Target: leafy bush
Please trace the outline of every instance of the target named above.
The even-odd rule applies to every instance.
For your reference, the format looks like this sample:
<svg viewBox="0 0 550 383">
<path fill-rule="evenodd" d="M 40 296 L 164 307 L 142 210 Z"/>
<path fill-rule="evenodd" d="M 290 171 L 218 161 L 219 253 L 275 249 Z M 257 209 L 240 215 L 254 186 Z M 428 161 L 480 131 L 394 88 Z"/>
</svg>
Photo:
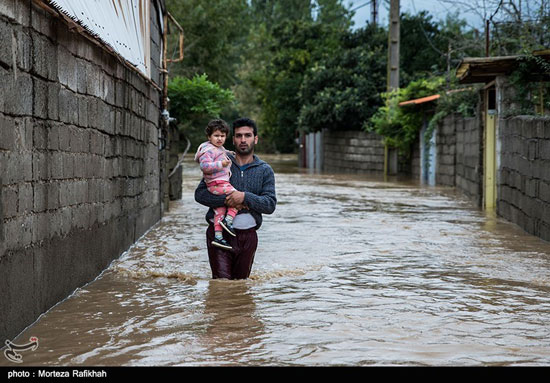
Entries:
<svg viewBox="0 0 550 383">
<path fill-rule="evenodd" d="M 408 155 L 412 144 L 416 139 L 424 123 L 424 119 L 428 118 L 428 127 L 424 139 L 428 142 L 436 126 L 445 116 L 455 113 L 461 114 L 465 117 L 474 116 L 478 98 L 478 87 L 463 88 L 447 91 L 445 77 L 441 76 L 427 79 L 421 79 L 411 82 L 407 87 L 391 93 L 385 93 L 386 104 L 378 109 L 364 128 L 369 131 L 373 131 L 383 136 L 387 145 L 398 149 L 404 155 Z M 427 97 L 432 95 L 440 95 L 436 102 L 416 105 L 399 105 L 399 103 L 419 98 Z"/>
<path fill-rule="evenodd" d="M 424 106 L 418 108 L 407 106 L 399 106 L 399 103 L 440 93 L 445 83 L 444 77 L 436 77 L 429 79 L 421 79 L 410 82 L 406 88 L 402 88 L 394 92 L 382 94 L 386 101 L 385 105 L 379 108 L 377 112 L 372 116 L 366 127 L 367 130 L 376 132 L 384 137 L 387 145 L 398 148 L 401 153 L 408 153 L 411 145 L 414 142 L 423 123 L 423 110 Z"/>
<path fill-rule="evenodd" d="M 190 140 L 194 147 L 204 140 L 204 129 L 209 119 L 220 117 L 223 110 L 234 102 L 234 94 L 229 90 L 223 89 L 217 84 L 209 81 L 206 74 L 201 75 L 196 75 L 191 79 L 180 77 L 175 77 L 168 83 L 168 95 L 170 102 L 170 113 L 177 121 L 178 127 Z"/>
</svg>

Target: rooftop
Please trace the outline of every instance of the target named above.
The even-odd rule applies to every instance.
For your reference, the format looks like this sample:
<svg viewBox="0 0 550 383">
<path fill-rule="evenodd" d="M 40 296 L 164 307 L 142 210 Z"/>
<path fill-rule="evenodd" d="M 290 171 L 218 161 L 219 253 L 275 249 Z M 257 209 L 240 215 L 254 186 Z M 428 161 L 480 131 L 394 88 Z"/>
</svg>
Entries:
<svg viewBox="0 0 550 383">
<path fill-rule="evenodd" d="M 522 55 L 516 55 L 514 56 L 478 57 L 474 58 L 464 58 L 458 66 L 456 73 L 460 83 L 464 84 L 473 83 L 487 83 L 493 80 L 497 76 L 510 74 L 517 66 L 519 59 L 527 56 Z M 550 49 L 547 49 L 533 52 L 533 55 L 541 57 L 547 60 L 550 60 Z"/>
</svg>

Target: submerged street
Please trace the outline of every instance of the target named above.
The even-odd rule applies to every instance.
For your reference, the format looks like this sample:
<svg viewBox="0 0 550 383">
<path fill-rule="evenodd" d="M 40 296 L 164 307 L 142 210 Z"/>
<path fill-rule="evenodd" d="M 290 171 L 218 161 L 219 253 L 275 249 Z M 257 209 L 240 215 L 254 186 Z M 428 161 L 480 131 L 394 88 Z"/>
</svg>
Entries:
<svg viewBox="0 0 550 383">
<path fill-rule="evenodd" d="M 21 352 L 23 365 L 42 366 L 274 365 L 285 366 L 441 365 L 445 366 L 510 365 L 546 365 L 550 364 L 550 244 L 521 230 L 517 226 L 483 212 L 452 189 L 428 187 L 410 182 L 358 175 L 312 174 L 297 168 L 295 157 L 261 156 L 273 165 L 276 175 L 278 204 L 274 215 L 265 216 L 250 280 L 240 281 L 212 280 L 205 247 L 206 208 L 194 202 L 193 192 L 201 177 L 198 166 L 188 159 L 185 163 L 183 200 L 173 202 L 166 216 L 93 282 L 80 289 L 39 318 L 12 342 L 24 345 L 33 335 L 39 339 L 38 349 Z M 15 366 L 2 356 L 1 366 Z"/>
</svg>

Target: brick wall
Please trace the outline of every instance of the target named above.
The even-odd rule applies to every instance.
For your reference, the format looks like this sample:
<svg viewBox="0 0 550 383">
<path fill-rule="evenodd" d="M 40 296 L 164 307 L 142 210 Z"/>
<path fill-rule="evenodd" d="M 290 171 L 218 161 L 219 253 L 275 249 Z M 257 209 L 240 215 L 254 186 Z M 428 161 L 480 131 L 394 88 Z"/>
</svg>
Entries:
<svg viewBox="0 0 550 383">
<path fill-rule="evenodd" d="M 500 163 L 498 175 L 497 208 L 498 214 L 508 220 L 517 224 L 529 233 L 550 241 L 550 118 L 522 116 L 508 119 L 499 119 Z"/>
<path fill-rule="evenodd" d="M 39 315 L 80 286 L 92 280 L 161 217 L 160 209 L 158 130 L 160 118 L 160 91 L 146 80 L 106 51 L 79 34 L 71 32 L 64 22 L 38 7 L 30 0 L 0 0 L 0 229 L 0 339 L 9 339 L 35 320 Z M 151 7 L 153 41 L 160 41 L 155 8 Z M 154 57 L 153 80 L 160 83 L 158 48 Z"/>
</svg>

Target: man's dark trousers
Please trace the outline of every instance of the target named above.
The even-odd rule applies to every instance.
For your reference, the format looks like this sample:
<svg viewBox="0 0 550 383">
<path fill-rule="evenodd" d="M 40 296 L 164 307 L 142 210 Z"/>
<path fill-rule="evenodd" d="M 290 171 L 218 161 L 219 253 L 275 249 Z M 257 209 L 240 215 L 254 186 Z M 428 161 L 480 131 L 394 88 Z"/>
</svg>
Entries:
<svg viewBox="0 0 550 383">
<path fill-rule="evenodd" d="M 224 237 L 234 250 L 226 250 L 213 245 L 211 243 L 214 238 L 214 228 L 210 223 L 206 232 L 209 260 L 212 272 L 212 277 L 215 279 L 221 278 L 232 279 L 246 279 L 249 277 L 258 243 L 257 233 L 255 228 L 244 230 L 234 230 L 238 236 L 234 237 L 224 232 Z"/>
</svg>

